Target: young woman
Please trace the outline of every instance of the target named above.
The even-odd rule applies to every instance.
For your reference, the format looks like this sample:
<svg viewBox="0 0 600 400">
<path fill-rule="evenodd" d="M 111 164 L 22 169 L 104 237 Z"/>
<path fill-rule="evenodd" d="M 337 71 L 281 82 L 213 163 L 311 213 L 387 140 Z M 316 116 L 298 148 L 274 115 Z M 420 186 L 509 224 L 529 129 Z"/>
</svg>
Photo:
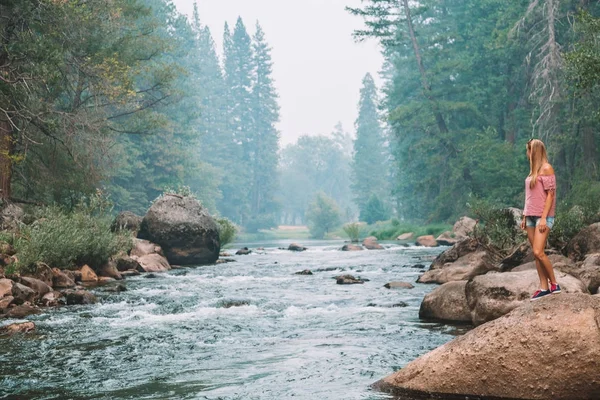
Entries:
<svg viewBox="0 0 600 400">
<path fill-rule="evenodd" d="M 525 182 L 526 197 L 521 228 L 527 230 L 527 235 L 532 247 L 541 288 L 535 292 L 530 300 L 534 301 L 550 294 L 561 293 L 561 288 L 557 282 L 551 262 L 545 253 L 546 242 L 554 221 L 556 202 L 556 180 L 553 168 L 548 162 L 546 148 L 542 141 L 532 138 L 527 144 L 527 153 L 530 163 L 530 173 Z"/>
</svg>

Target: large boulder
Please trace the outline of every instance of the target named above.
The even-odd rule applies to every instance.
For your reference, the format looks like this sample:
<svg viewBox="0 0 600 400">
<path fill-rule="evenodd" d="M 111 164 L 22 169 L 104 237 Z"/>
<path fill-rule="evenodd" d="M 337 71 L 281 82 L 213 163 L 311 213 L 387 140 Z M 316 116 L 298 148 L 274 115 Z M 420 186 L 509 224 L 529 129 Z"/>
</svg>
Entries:
<svg viewBox="0 0 600 400">
<path fill-rule="evenodd" d="M 460 239 L 456 237 L 454 237 L 453 233 L 449 231 L 445 232 L 444 232 L 437 237 L 436 241 L 439 246 L 452 246 L 456 244 Z"/>
<path fill-rule="evenodd" d="M 133 246 L 130 252 L 130 256 L 134 256 L 141 257 L 147 255 L 156 253 L 164 256 L 164 252 L 160 246 L 147 240 L 136 238 L 134 241 Z"/>
<path fill-rule="evenodd" d="M 583 261 L 588 254 L 596 253 L 600 252 L 600 222 L 591 225 L 585 228 L 569 241 L 567 245 L 566 250 L 568 257 L 576 261 Z"/>
<path fill-rule="evenodd" d="M 443 284 L 425 296 L 421 304 L 419 312 L 419 317 L 423 319 L 431 319 L 444 321 L 461 322 L 471 322 L 471 314 L 468 305 L 465 292 L 465 287 L 468 281 L 455 281 Z"/>
<path fill-rule="evenodd" d="M 134 256 L 133 259 L 139 263 L 139 268 L 140 272 L 164 272 L 172 269 L 167 259 L 159 254 L 155 253 L 139 257 Z"/>
<path fill-rule="evenodd" d="M 76 286 L 75 280 L 73 279 L 66 273 L 57 268 L 52 268 L 53 278 L 53 282 L 52 287 L 57 288 L 70 288 Z"/>
<path fill-rule="evenodd" d="M 0 279 L 0 298 L 12 296 L 14 298 L 13 303 L 20 305 L 24 303 L 33 303 L 36 299 L 38 297 L 38 293 L 34 290 L 22 284 L 13 281 L 8 279 Z"/>
<path fill-rule="evenodd" d="M 204 207 L 195 198 L 172 195 L 165 195 L 154 202 L 143 219 L 138 236 L 139 238 L 148 240 L 161 246 L 168 261 L 173 264 L 182 265 L 214 263 L 218 259 L 220 248 L 220 242 L 217 224 Z"/>
<path fill-rule="evenodd" d="M 52 291 L 52 288 L 44 282 L 40 280 L 30 277 L 24 276 L 19 279 L 21 284 L 28 287 L 36 292 L 35 299 L 36 302 L 42 298 L 46 294 Z"/>
<path fill-rule="evenodd" d="M 433 235 L 424 235 L 426 236 L 421 236 L 416 239 L 415 245 L 419 246 L 428 247 L 437 247 L 438 245 L 437 241 Z"/>
<path fill-rule="evenodd" d="M 23 219 L 24 215 L 24 212 L 22 208 L 12 203 L 9 203 L 4 206 L 0 205 L 0 230 L 16 230 Z"/>
<path fill-rule="evenodd" d="M 381 250 L 385 248 L 379 244 L 377 238 L 373 236 L 372 236 L 365 238 L 362 243 L 363 246 L 368 250 Z"/>
<path fill-rule="evenodd" d="M 566 257 L 562 255 L 558 254 L 549 254 L 548 257 L 553 266 L 562 265 L 576 265 L 573 261 Z M 517 272 L 529 270 L 536 270 L 536 264 L 535 259 L 526 263 L 513 268 L 512 269 L 513 272 Z"/>
<path fill-rule="evenodd" d="M 531 262 L 535 260 L 531 247 L 528 241 L 520 244 L 516 246 L 510 251 L 509 255 L 504 258 L 500 263 L 500 268 L 501 272 L 505 272 L 510 271 L 514 268 L 519 266 L 523 264 Z"/>
<path fill-rule="evenodd" d="M 109 261 L 97 270 L 99 278 L 100 277 L 107 277 L 112 278 L 116 280 L 122 280 L 123 278 L 121 274 L 119 272 L 117 268 L 117 263 L 114 261 Z"/>
<path fill-rule="evenodd" d="M 411 362 L 398 372 L 376 383 L 375 387 L 392 393 L 400 398 L 463 399 L 467 397 L 570 400 L 579 399 L 596 399 L 600 397 L 599 363 L 600 345 L 600 298 L 582 294 L 563 294 L 542 299 L 519 308 L 508 315 L 479 327 L 428 353 Z"/>
<path fill-rule="evenodd" d="M 134 270 L 137 270 L 140 265 L 138 261 L 133 259 L 131 256 L 125 255 L 121 255 L 114 259 L 117 269 L 121 274 L 123 276 L 122 272 Z"/>
<path fill-rule="evenodd" d="M 473 238 L 467 238 L 469 239 L 462 240 L 449 249 L 446 250 L 436 257 L 429 269 L 435 269 L 442 268 L 445 264 L 451 263 L 468 254 L 477 251 L 479 247 L 479 244 L 477 240 Z"/>
<path fill-rule="evenodd" d="M 495 264 L 484 250 L 472 253 L 469 253 L 450 263 L 445 264 L 444 266 L 438 269 L 429 270 L 419 277 L 418 283 L 444 283 L 453 281 L 468 280 L 476 276 L 485 274 L 496 269 Z"/>
<path fill-rule="evenodd" d="M 529 303 L 532 295 L 539 287 L 539 280 L 537 271 L 529 270 L 519 272 L 493 273 L 476 277 L 466 284 L 465 292 L 472 319 L 473 324 L 479 325 L 503 316 L 519 306 Z M 567 293 L 588 293 L 587 289 L 581 281 L 569 275 L 555 271 L 557 279 L 563 291 Z M 552 295 L 559 296 L 563 293 Z"/>
<path fill-rule="evenodd" d="M 40 262 L 35 265 L 30 273 L 26 274 L 43 282 L 47 285 L 51 287 L 53 286 L 53 281 L 54 275 L 51 268 L 45 264 Z"/>
<path fill-rule="evenodd" d="M 118 232 L 123 230 L 127 230 L 136 233 L 139 231 L 143 218 L 133 213 L 128 211 L 124 211 L 119 213 L 115 218 L 111 226 L 111 231 Z"/>
<path fill-rule="evenodd" d="M 23 323 L 16 323 L 1 327 L 0 330 L 0 336 L 11 336 L 15 334 L 24 334 L 32 332 L 36 329 L 34 322 L 25 322 Z"/>
<path fill-rule="evenodd" d="M 469 237 L 474 230 L 477 223 L 477 221 L 473 219 L 466 216 L 463 216 L 454 224 L 453 229 L 454 236 L 457 238 L 464 238 Z"/>
<path fill-rule="evenodd" d="M 582 281 L 587 288 L 589 292 L 594 294 L 597 293 L 600 287 L 600 253 L 595 253 L 587 256 L 584 261 L 576 264 L 556 264 L 555 267 L 561 271 L 571 275 Z"/>
</svg>

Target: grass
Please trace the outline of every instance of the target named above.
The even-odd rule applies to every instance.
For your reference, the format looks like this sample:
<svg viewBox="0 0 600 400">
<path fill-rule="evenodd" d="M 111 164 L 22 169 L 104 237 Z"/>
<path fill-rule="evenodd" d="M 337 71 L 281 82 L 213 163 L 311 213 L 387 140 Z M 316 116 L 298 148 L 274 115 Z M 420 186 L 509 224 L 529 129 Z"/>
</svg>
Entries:
<svg viewBox="0 0 600 400">
<path fill-rule="evenodd" d="M 306 240 L 310 238 L 310 233 L 308 227 L 304 226 L 279 226 L 277 229 L 261 230 L 257 233 L 239 233 L 236 238 L 236 242 L 247 242 L 271 240 Z"/>
<path fill-rule="evenodd" d="M 446 231 L 452 231 L 452 225 L 446 224 L 436 224 L 420 225 L 402 222 L 395 219 L 386 221 L 381 221 L 371 225 L 365 225 L 361 227 L 360 238 L 363 239 L 369 236 L 374 236 L 379 240 L 395 240 L 400 235 L 404 233 L 412 232 L 414 238 L 426 235 L 432 235 L 436 237 Z M 332 233 L 332 235 L 347 237 L 342 228 L 337 231 Z"/>
</svg>

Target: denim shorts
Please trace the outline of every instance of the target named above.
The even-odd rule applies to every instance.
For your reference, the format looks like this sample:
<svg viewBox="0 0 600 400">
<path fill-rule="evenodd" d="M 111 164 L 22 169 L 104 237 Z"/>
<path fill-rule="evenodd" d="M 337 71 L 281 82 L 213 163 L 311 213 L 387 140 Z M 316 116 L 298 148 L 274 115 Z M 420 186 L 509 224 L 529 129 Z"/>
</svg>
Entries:
<svg viewBox="0 0 600 400">
<path fill-rule="evenodd" d="M 542 217 L 536 216 L 527 216 L 526 219 L 526 227 L 535 227 L 539 225 L 541 218 Z M 554 217 L 547 217 L 546 220 L 547 227 L 550 229 L 553 227 L 555 219 Z"/>
</svg>

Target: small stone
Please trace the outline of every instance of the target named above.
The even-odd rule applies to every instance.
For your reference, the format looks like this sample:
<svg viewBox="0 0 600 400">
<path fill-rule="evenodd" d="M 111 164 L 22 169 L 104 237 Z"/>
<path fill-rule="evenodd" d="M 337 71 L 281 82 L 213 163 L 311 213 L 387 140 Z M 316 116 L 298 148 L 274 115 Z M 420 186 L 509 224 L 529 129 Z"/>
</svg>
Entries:
<svg viewBox="0 0 600 400">
<path fill-rule="evenodd" d="M 15 334 L 24 334 L 29 333 L 35 331 L 36 327 L 33 322 L 25 322 L 23 323 L 17 323 L 5 326 L 0 328 L 0 335 L 4 335 L 11 336 Z"/>
<path fill-rule="evenodd" d="M 389 282 L 384 285 L 385 288 L 389 289 L 396 288 L 408 289 L 412 289 L 415 287 L 411 284 L 406 282 Z"/>
<path fill-rule="evenodd" d="M 96 282 L 98 281 L 98 277 L 94 271 L 87 265 L 85 265 L 80 269 L 81 275 L 82 273 L 81 281 L 84 282 Z"/>
<path fill-rule="evenodd" d="M 300 271 L 295 273 L 295 275 L 313 275 L 312 271 L 311 271 L 307 269 L 307 270 Z"/>
</svg>

